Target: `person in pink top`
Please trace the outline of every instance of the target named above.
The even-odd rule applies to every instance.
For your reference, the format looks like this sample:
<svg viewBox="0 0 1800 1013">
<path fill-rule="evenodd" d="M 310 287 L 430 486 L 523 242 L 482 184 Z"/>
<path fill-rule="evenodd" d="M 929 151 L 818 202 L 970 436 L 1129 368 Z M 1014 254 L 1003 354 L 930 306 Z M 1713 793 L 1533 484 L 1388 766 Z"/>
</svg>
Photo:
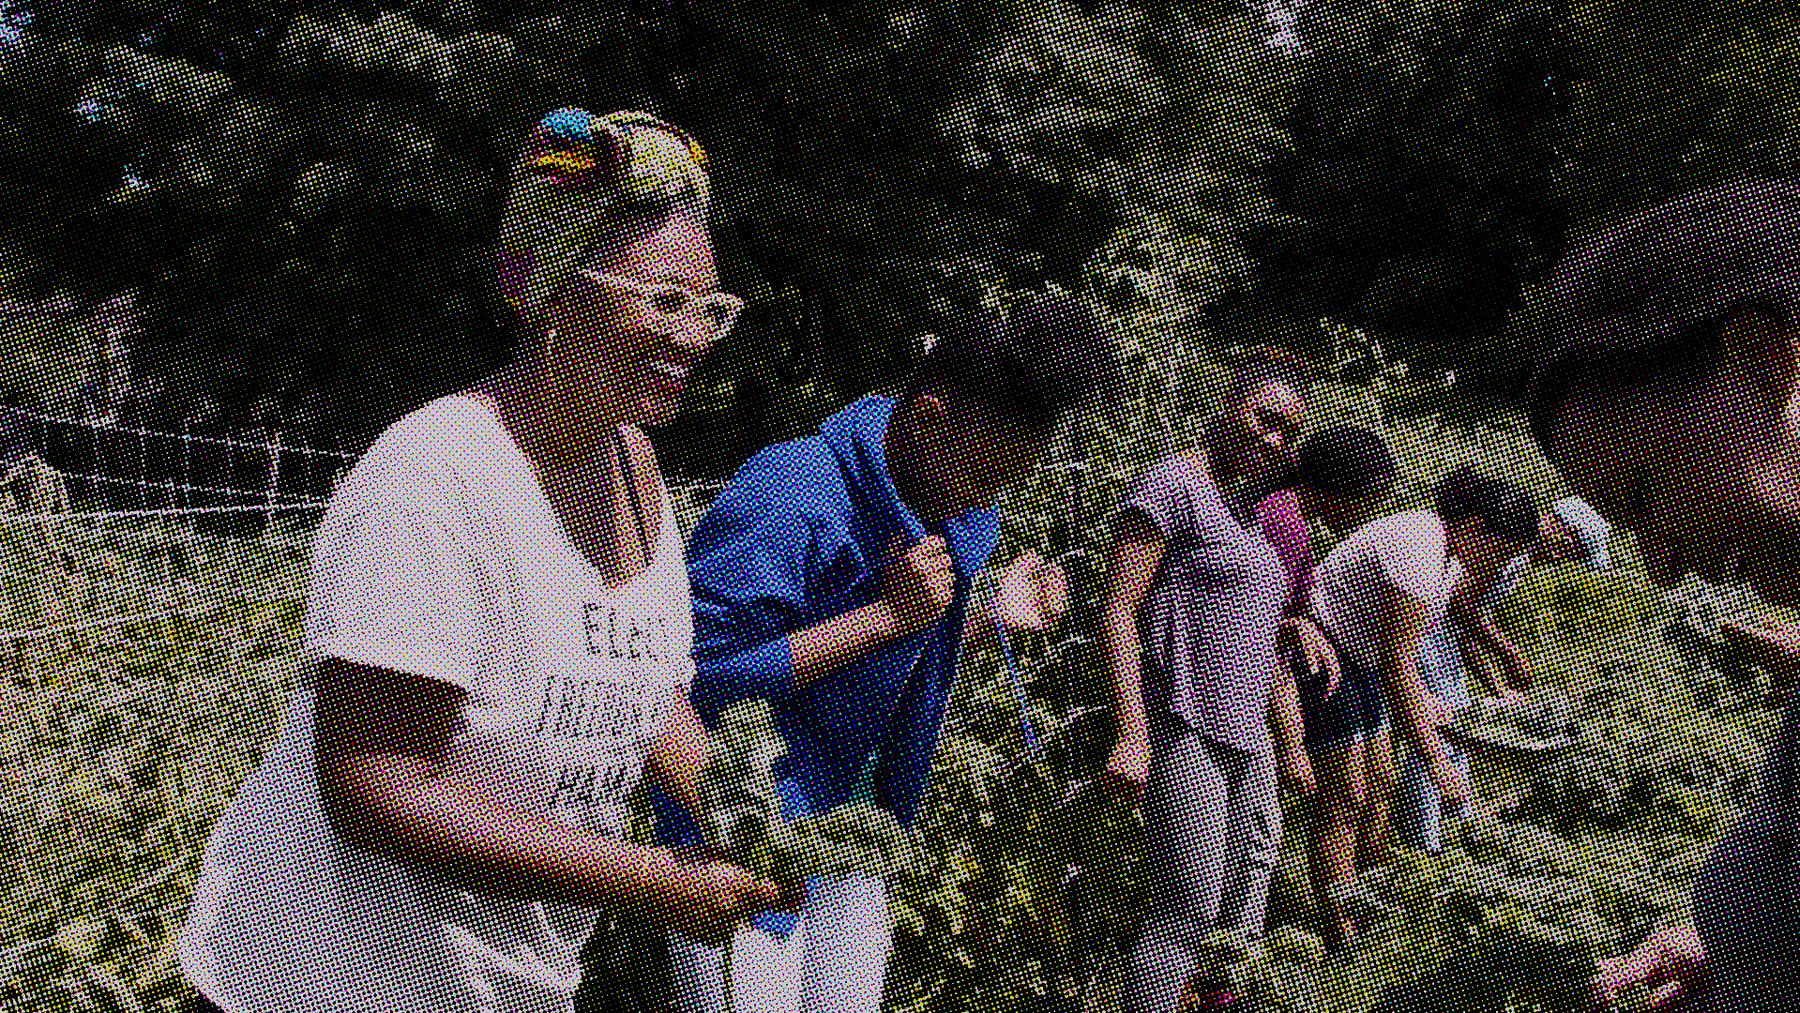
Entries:
<svg viewBox="0 0 1800 1013">
<path fill-rule="evenodd" d="M 1314 558 L 1308 521 L 1302 510 L 1298 490 L 1290 488 L 1277 491 L 1262 499 L 1256 506 L 1258 520 L 1265 537 L 1275 549 L 1289 575 L 1289 596 L 1287 615 L 1297 615 L 1305 611 L 1313 579 Z"/>
<path fill-rule="evenodd" d="M 1264 538 L 1271 544 L 1288 574 L 1288 595 L 1283 616 L 1294 620 L 1306 617 L 1315 575 L 1311 525 L 1314 521 L 1341 537 L 1371 518 L 1392 490 L 1396 468 L 1385 442 L 1376 433 L 1353 426 L 1333 426 L 1313 433 L 1301 443 L 1289 464 L 1274 469 L 1260 481 L 1260 489 L 1275 489 L 1256 500 L 1257 519 Z M 1279 666 L 1272 687 L 1269 718 L 1279 752 L 1285 757 L 1286 788 L 1299 794 L 1311 794 L 1315 785 L 1310 761 L 1305 751 L 1298 685 L 1289 666 Z M 1309 669 L 1335 661 L 1335 651 L 1294 642 L 1286 649 L 1304 651 Z M 1324 638 L 1307 624 L 1299 624 L 1295 630 Z"/>
</svg>

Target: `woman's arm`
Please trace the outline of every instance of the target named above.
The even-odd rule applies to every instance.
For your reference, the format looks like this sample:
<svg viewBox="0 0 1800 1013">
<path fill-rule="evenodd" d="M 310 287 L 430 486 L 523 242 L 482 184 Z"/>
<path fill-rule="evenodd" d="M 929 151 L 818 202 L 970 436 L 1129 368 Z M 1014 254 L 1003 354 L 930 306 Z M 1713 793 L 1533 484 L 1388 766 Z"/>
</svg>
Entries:
<svg viewBox="0 0 1800 1013">
<path fill-rule="evenodd" d="M 428 678 L 329 659 L 319 666 L 315 734 L 321 800 L 333 830 L 348 843 L 398 861 L 421 866 L 462 888 L 495 896 L 638 909 L 659 923 L 710 941 L 722 941 L 743 917 L 782 903 L 781 888 L 727 863 L 684 864 L 666 849 L 640 847 L 571 828 L 541 814 L 507 806 L 444 770 L 448 746 L 458 727 L 462 689 Z"/>
<path fill-rule="evenodd" d="M 1291 666 L 1278 660 L 1272 678 L 1269 720 L 1276 743 L 1279 773 L 1288 789 L 1300 795 L 1309 795 L 1316 786 L 1310 761 L 1304 747 L 1304 725 L 1298 688 Z"/>
<path fill-rule="evenodd" d="M 1141 650 L 1137 627 L 1137 610 L 1153 580 L 1165 550 L 1163 539 L 1149 519 L 1132 510 L 1120 514 L 1109 559 L 1107 589 L 1102 620 L 1102 633 L 1113 707 L 1118 725 L 1117 738 L 1107 770 L 1133 796 L 1147 780 L 1149 746 L 1146 716 L 1142 693 Z"/>
<path fill-rule="evenodd" d="M 1419 670 L 1418 651 L 1430 617 L 1425 603 L 1398 589 L 1390 587 L 1386 592 L 1386 614 L 1380 645 L 1380 670 L 1383 684 L 1397 729 L 1425 761 L 1435 784 L 1447 798 L 1469 801 L 1470 788 L 1466 780 L 1451 766 L 1439 728 L 1438 702 L 1425 686 Z"/>
<path fill-rule="evenodd" d="M 665 728 L 646 759 L 649 774 L 666 787 L 673 798 L 698 818 L 704 816 L 704 803 L 700 785 L 704 770 L 710 757 L 711 740 L 708 732 L 693 706 L 690 693 L 684 691 L 677 694 Z"/>
<path fill-rule="evenodd" d="M 1506 696 L 1506 688 L 1521 693 L 1530 690 L 1532 682 L 1529 665 L 1522 651 L 1505 636 L 1494 621 L 1491 612 L 1478 609 L 1469 627 L 1474 643 L 1497 658 L 1506 677 L 1507 687 L 1493 687 L 1496 696 Z M 1483 678 L 1489 678 L 1484 669 Z"/>
</svg>

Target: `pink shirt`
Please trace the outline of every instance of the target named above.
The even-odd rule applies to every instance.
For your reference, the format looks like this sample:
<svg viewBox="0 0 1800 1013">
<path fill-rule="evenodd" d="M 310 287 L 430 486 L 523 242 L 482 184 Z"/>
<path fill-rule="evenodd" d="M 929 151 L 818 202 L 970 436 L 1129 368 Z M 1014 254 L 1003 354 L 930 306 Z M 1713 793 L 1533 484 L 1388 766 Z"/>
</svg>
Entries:
<svg viewBox="0 0 1800 1013">
<path fill-rule="evenodd" d="M 1296 494 L 1290 489 L 1271 494 L 1257 504 L 1257 514 L 1264 536 L 1276 551 L 1289 575 L 1289 597 L 1285 612 L 1289 615 L 1301 614 L 1307 609 L 1313 578 L 1314 559 L 1311 547 L 1311 533 L 1300 509 Z"/>
</svg>

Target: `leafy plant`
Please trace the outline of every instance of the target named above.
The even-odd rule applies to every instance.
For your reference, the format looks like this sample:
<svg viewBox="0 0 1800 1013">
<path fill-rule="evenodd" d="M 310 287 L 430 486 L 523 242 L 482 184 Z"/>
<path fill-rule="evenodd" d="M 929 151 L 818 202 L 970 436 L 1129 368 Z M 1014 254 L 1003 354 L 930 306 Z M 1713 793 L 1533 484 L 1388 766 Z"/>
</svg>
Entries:
<svg viewBox="0 0 1800 1013">
<path fill-rule="evenodd" d="M 794 887 L 803 886 L 808 877 L 854 875 L 887 878 L 911 862 L 910 837 L 887 810 L 859 801 L 791 822 L 783 817 L 781 800 L 770 768 L 786 751 L 786 745 L 771 724 L 767 702 L 759 699 L 739 702 L 724 712 L 714 735 L 714 749 L 702 784 L 708 840 L 755 873 Z"/>
</svg>

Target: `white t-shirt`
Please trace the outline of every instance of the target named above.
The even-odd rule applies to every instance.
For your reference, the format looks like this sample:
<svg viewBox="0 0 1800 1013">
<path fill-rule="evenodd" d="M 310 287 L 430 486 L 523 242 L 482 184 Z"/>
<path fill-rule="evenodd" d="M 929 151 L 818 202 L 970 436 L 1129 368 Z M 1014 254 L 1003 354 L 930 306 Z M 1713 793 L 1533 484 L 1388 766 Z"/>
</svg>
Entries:
<svg viewBox="0 0 1800 1013">
<path fill-rule="evenodd" d="M 1316 568 L 1311 611 L 1352 661 L 1368 668 L 1378 667 L 1384 603 L 1390 590 L 1399 590 L 1427 606 L 1430 626 L 1442 620 L 1450 595 L 1462 572 L 1460 563 L 1447 555 L 1445 526 L 1435 511 L 1415 510 L 1390 515 L 1364 525 L 1335 547 Z"/>
<path fill-rule="evenodd" d="M 504 802 L 618 838 L 628 829 L 628 797 L 640 777 L 647 748 L 692 680 L 690 601 L 679 532 L 664 488 L 657 550 L 650 566 L 628 584 L 611 588 L 569 541 L 522 453 L 485 402 L 454 395 L 433 402 L 388 428 L 333 496 L 316 538 L 307 607 L 305 676 L 271 745 L 212 831 L 180 944 L 181 966 L 192 982 L 228 1013 L 410 1013 L 421 1010 L 496 1013 L 567 1013 L 581 976 L 577 957 L 598 916 L 591 909 L 470 894 L 424 871 L 350 846 L 332 835 L 321 809 L 314 764 L 312 664 L 322 656 L 427 676 L 457 685 L 467 692 L 447 769 Z"/>
</svg>

